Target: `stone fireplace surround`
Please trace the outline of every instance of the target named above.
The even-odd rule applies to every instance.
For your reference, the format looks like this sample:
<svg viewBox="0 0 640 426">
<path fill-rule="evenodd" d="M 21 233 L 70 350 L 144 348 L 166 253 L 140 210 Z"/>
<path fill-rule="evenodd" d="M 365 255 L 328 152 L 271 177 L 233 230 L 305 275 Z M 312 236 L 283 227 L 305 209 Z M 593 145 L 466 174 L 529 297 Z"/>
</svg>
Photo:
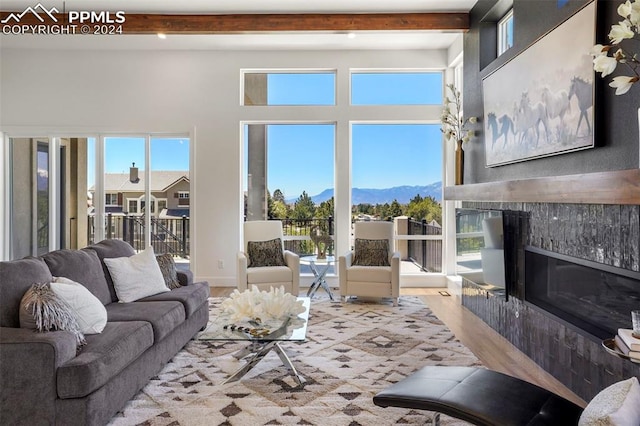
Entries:
<svg viewBox="0 0 640 426">
<path fill-rule="evenodd" d="M 618 358 L 607 353 L 598 342 L 580 333 L 538 308 L 524 303 L 524 271 L 518 271 L 517 285 L 508 300 L 483 290 L 470 281 L 463 279 L 462 304 L 470 310 L 580 397 L 588 401 L 606 386 L 634 375 L 640 377 L 640 365 Z M 461 206 L 469 208 L 524 211 L 528 213 L 528 224 L 524 244 L 553 252 L 634 271 L 640 271 L 640 205 L 596 204 L 570 204 L 539 202 L 478 202 L 464 201 Z M 519 261 L 520 270 L 523 264 Z"/>
</svg>

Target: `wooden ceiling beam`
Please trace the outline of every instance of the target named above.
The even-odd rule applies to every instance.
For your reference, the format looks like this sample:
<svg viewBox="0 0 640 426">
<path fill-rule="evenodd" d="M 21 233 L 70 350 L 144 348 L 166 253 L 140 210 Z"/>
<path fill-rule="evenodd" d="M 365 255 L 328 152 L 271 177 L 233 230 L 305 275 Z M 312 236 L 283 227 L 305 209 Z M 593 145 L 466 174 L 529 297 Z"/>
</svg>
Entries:
<svg viewBox="0 0 640 426">
<path fill-rule="evenodd" d="M 468 31 L 469 27 L 469 13 L 400 13 L 360 14 L 240 14 L 206 15 L 132 14 L 126 13 L 124 23 L 111 25 L 122 25 L 122 34 L 228 34 L 266 32 L 311 31 L 328 32 L 353 31 L 393 31 L 414 30 Z M 20 19 L 19 25 L 67 25 L 67 14 L 54 14 L 58 22 L 40 22 L 33 14 L 26 14 Z M 6 18 L 10 12 L 0 12 L 0 19 Z M 73 32 L 79 35 L 81 25 L 76 23 L 78 30 Z"/>
</svg>

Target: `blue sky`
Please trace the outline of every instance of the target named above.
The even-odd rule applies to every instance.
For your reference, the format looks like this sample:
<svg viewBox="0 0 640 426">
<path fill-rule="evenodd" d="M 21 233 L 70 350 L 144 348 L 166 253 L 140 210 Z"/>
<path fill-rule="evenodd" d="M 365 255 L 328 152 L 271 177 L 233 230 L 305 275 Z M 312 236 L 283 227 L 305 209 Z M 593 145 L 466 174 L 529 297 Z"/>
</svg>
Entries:
<svg viewBox="0 0 640 426">
<path fill-rule="evenodd" d="M 441 180 L 442 172 L 441 132 L 439 124 L 353 124 L 352 129 L 352 186 L 360 188 L 385 188 L 404 185 L 427 185 Z M 282 190 L 287 198 L 296 198 L 304 191 L 313 196 L 334 185 L 335 128 L 334 124 L 309 124 L 281 125 L 268 125 L 268 188 L 272 192 L 276 189 Z M 352 102 L 359 105 L 442 104 L 442 78 L 440 73 L 415 73 L 389 74 L 362 73 L 352 75 Z M 268 105 L 335 105 L 335 75 L 331 73 L 312 74 L 268 74 Z M 145 170 L 144 138 L 120 138 L 106 139 L 105 168 L 107 173 L 127 173 L 133 161 L 140 170 Z M 189 170 L 189 140 L 174 139 L 152 139 L 151 159 L 153 170 Z M 94 145 L 90 144 L 89 158 L 93 158 Z M 93 164 L 89 165 L 89 174 L 93 174 Z"/>
</svg>

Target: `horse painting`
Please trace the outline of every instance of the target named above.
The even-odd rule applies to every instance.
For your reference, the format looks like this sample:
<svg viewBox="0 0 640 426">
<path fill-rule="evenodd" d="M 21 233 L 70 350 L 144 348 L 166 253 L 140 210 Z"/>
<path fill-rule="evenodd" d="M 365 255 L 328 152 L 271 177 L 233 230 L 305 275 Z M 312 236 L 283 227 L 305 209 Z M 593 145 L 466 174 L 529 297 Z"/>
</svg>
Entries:
<svg viewBox="0 0 640 426">
<path fill-rule="evenodd" d="M 589 122 L 589 116 L 587 112 L 593 105 L 592 83 L 586 81 L 579 77 L 573 77 L 571 80 L 571 84 L 569 94 L 569 101 L 575 95 L 577 99 L 580 112 L 580 114 L 575 133 L 576 137 L 578 137 L 578 132 L 583 119 L 584 118 L 588 133 L 587 136 L 592 134 L 591 124 Z"/>
<path fill-rule="evenodd" d="M 541 96 L 542 101 L 546 105 L 547 115 L 550 120 L 557 118 L 560 118 L 560 125 L 564 124 L 564 117 L 567 112 L 570 112 L 570 103 L 569 96 L 565 90 L 562 90 L 556 93 L 552 93 L 548 87 L 544 87 Z"/>
<path fill-rule="evenodd" d="M 516 132 L 520 134 L 519 142 L 525 142 L 529 140 L 528 135 L 532 129 L 535 134 L 535 146 L 537 149 L 540 139 L 540 124 L 542 124 L 545 135 L 545 142 L 549 142 L 549 124 L 545 105 L 539 102 L 532 106 L 530 101 L 528 92 L 523 92 L 521 98 L 519 105 L 517 104 L 514 113 Z"/>
<path fill-rule="evenodd" d="M 504 137 L 503 148 L 507 145 L 509 132 L 515 136 L 514 124 L 511 118 L 507 114 L 503 115 L 497 119 L 495 113 L 488 113 L 488 125 L 491 129 L 492 133 L 492 144 L 491 148 L 493 149 L 495 144 L 500 137 Z"/>
</svg>

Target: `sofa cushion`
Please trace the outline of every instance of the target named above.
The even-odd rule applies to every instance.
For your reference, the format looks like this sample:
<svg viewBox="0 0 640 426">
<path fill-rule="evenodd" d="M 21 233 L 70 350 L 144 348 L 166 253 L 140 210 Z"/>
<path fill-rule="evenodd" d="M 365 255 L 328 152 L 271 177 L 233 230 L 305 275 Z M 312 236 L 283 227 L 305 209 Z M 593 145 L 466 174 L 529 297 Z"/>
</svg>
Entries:
<svg viewBox="0 0 640 426">
<path fill-rule="evenodd" d="M 65 277 L 83 285 L 105 305 L 112 302 L 108 286 L 100 260 L 95 251 L 83 249 L 81 250 L 70 250 L 64 249 L 54 251 L 46 254 L 42 257 L 48 266 L 53 276 L 60 277 Z"/>
<path fill-rule="evenodd" d="M 157 301 L 177 301 L 181 302 L 186 313 L 186 317 L 189 318 L 202 304 L 207 302 L 210 292 L 209 287 L 207 282 L 201 282 L 174 289 L 169 292 L 162 293 L 138 300 L 138 302 Z"/>
<path fill-rule="evenodd" d="M 117 258 L 105 258 L 104 262 L 107 266 L 111 275 L 116 292 L 119 301 L 128 303 L 146 297 L 171 290 L 166 285 L 160 268 L 154 254 L 153 247 L 149 246 L 143 251 L 132 256 Z"/>
<path fill-rule="evenodd" d="M 100 388 L 152 346 L 154 341 L 152 328 L 150 323 L 142 321 L 130 321 L 126 322 L 109 322 L 101 334 L 87 336 L 87 344 L 79 355 L 64 364 L 57 369 L 57 390 L 59 398 L 78 398 L 83 397 Z"/>
<path fill-rule="evenodd" d="M 97 254 L 99 259 L 102 261 L 106 258 L 128 257 L 133 255 L 137 252 L 127 242 L 115 239 L 107 239 L 87 247 L 86 249 L 94 250 Z M 111 297 L 111 301 L 114 302 L 118 301 L 112 278 L 105 264 L 102 262 L 102 266 Z"/>
<path fill-rule="evenodd" d="M 54 292 L 66 302 L 70 305 L 77 319 L 81 331 L 85 334 L 99 334 L 104 328 L 107 321 L 107 315 L 105 306 L 83 285 L 65 277 L 54 277 L 54 282 L 51 283 L 51 287 Z"/>
<path fill-rule="evenodd" d="M 19 260 L 0 262 L 0 327 L 12 327 L 16 328 L 20 326 L 19 317 L 20 302 L 25 292 L 35 283 L 44 283 L 51 282 L 53 278 L 46 263 L 40 258 L 29 257 Z"/>
<path fill-rule="evenodd" d="M 164 254 L 156 255 L 156 259 L 162 273 L 166 286 L 170 289 L 182 287 L 178 279 L 176 266 L 173 257 L 169 252 Z"/>
<path fill-rule="evenodd" d="M 20 328 L 34 329 L 41 333 L 62 330 L 71 332 L 75 337 L 78 348 L 86 344 L 85 338 L 78 321 L 77 316 L 70 304 L 61 296 L 53 290 L 50 283 L 36 283 L 29 288 L 25 293 L 21 301 L 20 308 Z"/>
<path fill-rule="evenodd" d="M 107 306 L 108 321 L 146 321 L 151 323 L 153 329 L 154 341 L 157 342 L 161 340 L 178 326 L 185 321 L 185 310 L 181 302 L 175 301 L 158 301 L 156 302 L 142 302 L 120 303 L 114 303 Z"/>
</svg>

